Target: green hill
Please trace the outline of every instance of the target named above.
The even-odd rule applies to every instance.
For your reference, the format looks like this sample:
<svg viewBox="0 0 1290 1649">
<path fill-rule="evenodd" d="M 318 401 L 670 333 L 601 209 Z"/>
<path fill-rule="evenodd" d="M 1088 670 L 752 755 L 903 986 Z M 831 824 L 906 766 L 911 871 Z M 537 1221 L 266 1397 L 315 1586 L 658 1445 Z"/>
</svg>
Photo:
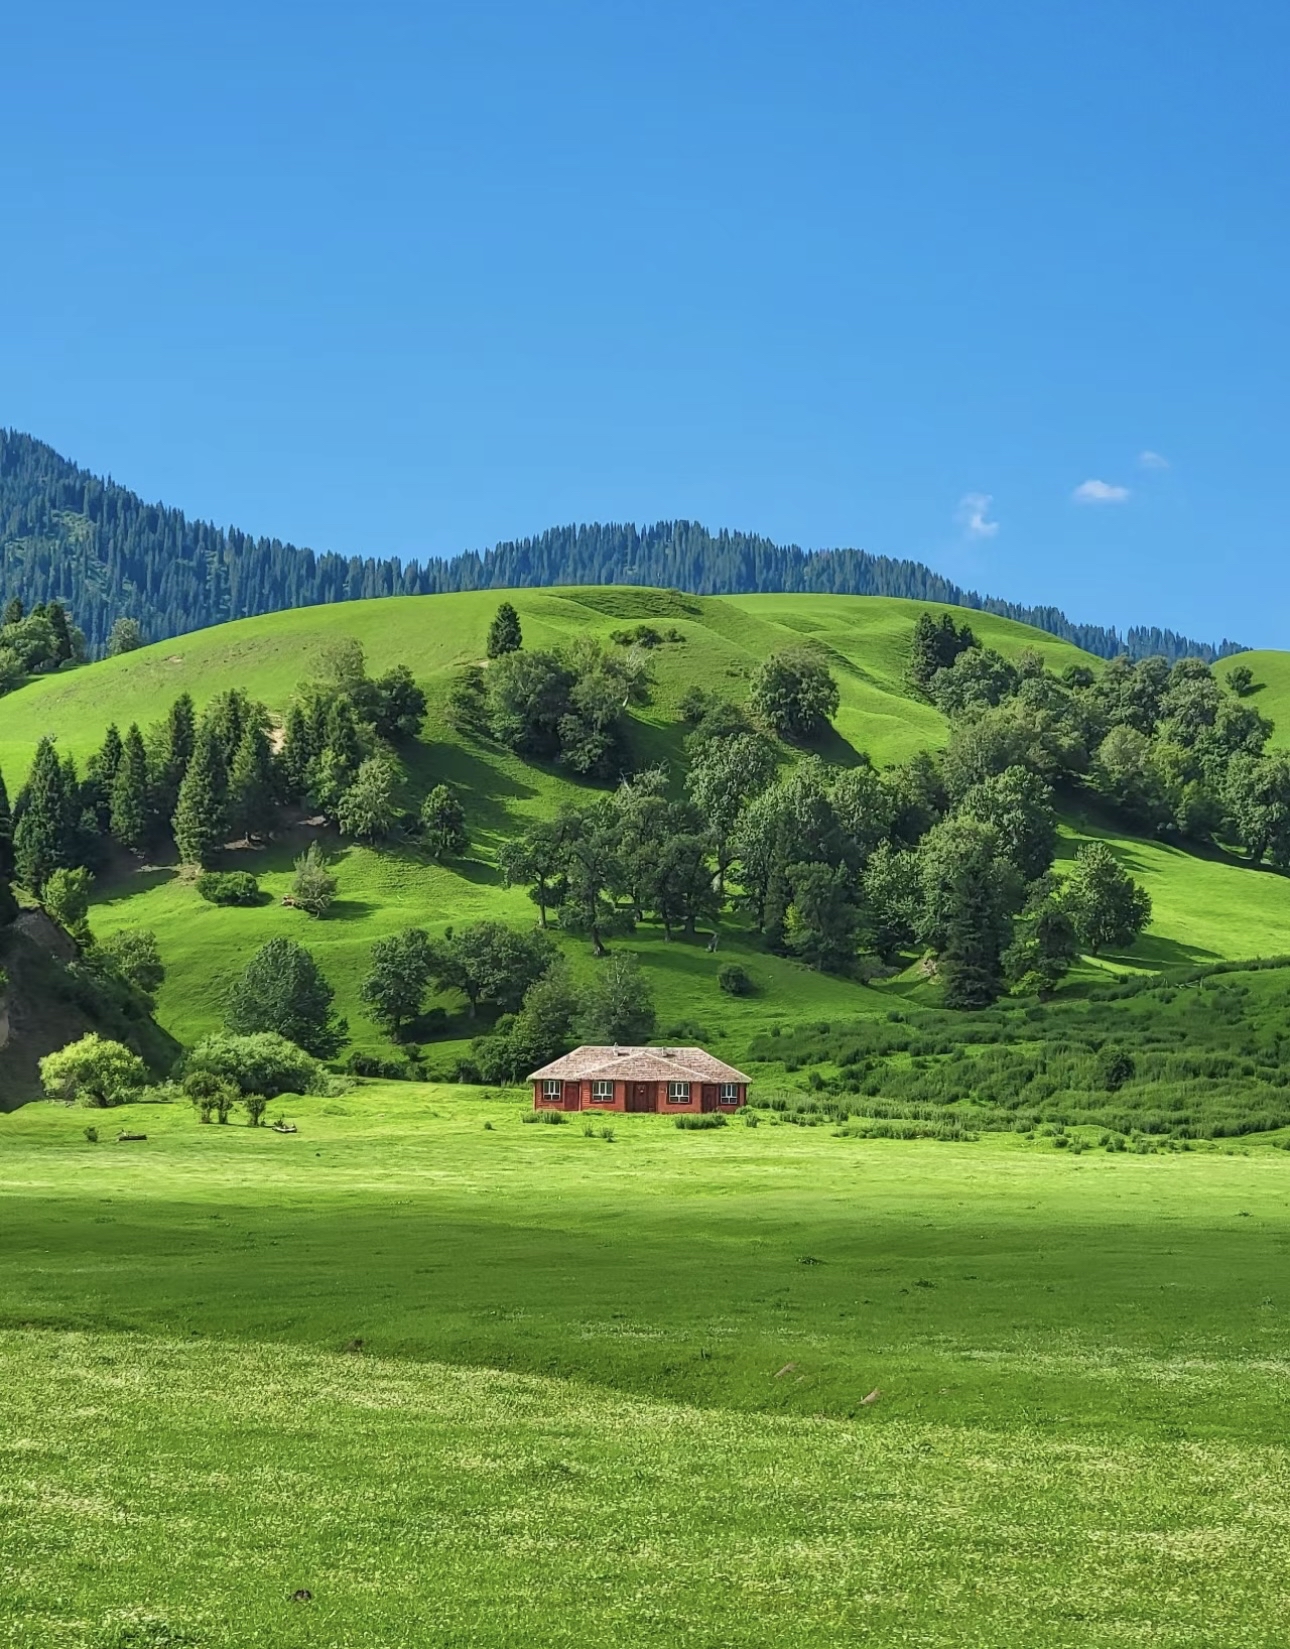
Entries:
<svg viewBox="0 0 1290 1649">
<path fill-rule="evenodd" d="M 348 603 L 247 619 L 37 681 L 5 699 L 0 714 L 0 765 L 14 790 L 42 733 L 57 733 L 61 747 L 83 758 L 97 746 L 108 724 L 158 720 L 182 689 L 201 704 L 229 685 L 240 685 L 280 714 L 328 645 L 345 636 L 361 640 L 373 671 L 406 661 L 426 691 L 430 708 L 424 732 L 408 760 L 411 801 L 442 780 L 456 787 L 466 806 L 472 857 L 451 867 L 438 866 L 412 847 L 376 850 L 335 842 L 342 895 L 326 921 L 313 922 L 280 904 L 303 833 L 237 857 L 259 871 L 275 902 L 257 909 L 218 909 L 202 903 L 171 865 L 138 869 L 100 883 L 92 922 L 101 935 L 127 925 L 155 929 L 169 973 L 158 1006 L 164 1027 L 185 1042 L 218 1023 L 223 987 L 257 944 L 285 932 L 315 947 L 359 1047 L 384 1045 L 356 997 L 371 941 L 414 923 L 436 930 L 487 915 L 518 923 L 532 920 L 532 907 L 521 889 L 503 889 L 495 865 L 496 847 L 522 821 L 547 814 L 562 800 L 595 792 L 555 767 L 522 760 L 490 743 L 460 736 L 443 717 L 457 667 L 480 660 L 496 593 L 471 593 Z M 945 742 L 949 726 L 935 709 L 906 695 L 902 682 L 910 630 L 924 604 L 877 597 L 766 595 L 709 598 L 618 587 L 514 592 L 528 646 L 551 646 L 644 620 L 657 621 L 683 638 L 653 651 L 656 679 L 649 704 L 632 712 L 633 757 L 638 764 L 682 761 L 679 700 L 695 684 L 739 698 L 754 665 L 776 649 L 805 640 L 824 651 L 840 686 L 841 703 L 826 757 L 845 766 L 866 751 L 880 767 Z M 1061 853 L 1068 858 L 1088 836 L 1105 839 L 1152 895 L 1156 919 L 1127 962 L 1145 969 L 1290 952 L 1290 882 L 1217 853 L 1212 858 L 1109 831 L 1096 815 L 1067 809 Z M 889 1007 L 892 993 L 918 988 L 904 980 L 876 988 L 827 977 L 766 953 L 730 922 L 717 957 L 696 944 L 669 943 L 647 925 L 628 941 L 652 974 L 663 1035 L 689 1031 L 736 1055 L 758 1031 L 779 1021 Z M 1038 631 L 992 615 L 972 614 L 977 637 L 1009 657 L 1038 646 L 1052 668 L 1099 661 Z M 732 956 L 744 960 L 763 989 L 739 1002 L 716 990 L 716 966 Z M 1254 654 L 1269 706 L 1290 660 Z M 571 945 L 575 966 L 585 966 L 585 946 Z M 460 1018 L 450 1029 L 458 1037 L 475 1028 Z"/>
</svg>

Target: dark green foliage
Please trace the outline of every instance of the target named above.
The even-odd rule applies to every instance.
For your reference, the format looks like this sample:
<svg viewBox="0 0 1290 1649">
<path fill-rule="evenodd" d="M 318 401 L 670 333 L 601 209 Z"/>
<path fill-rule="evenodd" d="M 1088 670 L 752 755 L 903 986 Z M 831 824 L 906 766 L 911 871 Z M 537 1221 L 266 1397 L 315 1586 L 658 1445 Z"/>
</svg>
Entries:
<svg viewBox="0 0 1290 1649">
<path fill-rule="evenodd" d="M 12 814 L 9 797 L 2 772 L 0 775 L 0 887 L 6 887 L 13 880 L 15 872 L 15 863 Z"/>
<path fill-rule="evenodd" d="M 1051 788 L 1043 778 L 1021 767 L 1012 767 L 998 775 L 982 780 L 967 792 L 957 810 L 958 816 L 994 826 L 999 835 L 1002 850 L 1024 881 L 1030 882 L 1044 874 L 1052 863 L 1057 844 L 1057 823 Z"/>
<path fill-rule="evenodd" d="M 1052 875 L 1044 875 L 1028 888 L 1026 902 L 1014 931 L 1014 937 L 1003 958 L 1005 973 L 1016 994 L 1046 996 L 1055 989 L 1077 958 L 1079 949 L 1074 923 L 1062 900 L 1060 885 Z"/>
<path fill-rule="evenodd" d="M 1089 842 L 1079 849 L 1073 871 L 1063 886 L 1061 901 L 1072 922 L 1080 944 L 1095 956 L 1107 947 L 1125 948 L 1133 943 L 1151 920 L 1151 900 L 1145 890 L 1121 867 L 1109 848 L 1101 842 Z"/>
<path fill-rule="evenodd" d="M 1231 691 L 1239 698 L 1247 697 L 1254 691 L 1256 686 L 1252 670 L 1247 665 L 1241 664 L 1233 667 L 1226 672 L 1226 680 Z"/>
<path fill-rule="evenodd" d="M 120 845 L 137 854 L 142 854 L 152 834 L 153 820 L 150 803 L 148 761 L 144 742 L 138 726 L 132 722 L 121 745 L 110 787 L 109 827 L 113 837 Z M 110 738 L 101 752 L 105 770 L 113 755 Z"/>
<path fill-rule="evenodd" d="M 1235 832 L 1255 864 L 1266 861 L 1279 869 L 1290 867 L 1290 760 L 1281 752 L 1264 757 L 1239 756 L 1229 764 L 1223 788 L 1227 812 Z"/>
<path fill-rule="evenodd" d="M 444 939 L 432 945 L 431 976 L 440 989 L 456 989 L 466 996 L 472 1017 L 483 1004 L 508 1012 L 518 1011 L 529 988 L 548 970 L 556 954 L 549 937 L 539 932 L 518 932 L 497 921 L 485 920 L 445 934 Z"/>
<path fill-rule="evenodd" d="M 819 738 L 826 730 L 837 711 L 840 700 L 837 685 L 822 658 L 808 648 L 792 648 L 772 655 L 756 668 L 750 681 L 749 704 L 753 714 L 781 737 L 796 742 L 806 742 Z"/>
<path fill-rule="evenodd" d="M 18 881 L 38 896 L 50 876 L 56 869 L 70 865 L 74 841 L 73 799 L 68 790 L 65 772 L 53 740 L 47 736 L 39 741 L 29 776 L 17 800 L 13 841 L 15 875 Z"/>
<path fill-rule="evenodd" d="M 465 827 L 465 814 L 461 803 L 448 785 L 438 785 L 427 794 L 421 806 L 419 817 L 419 829 L 422 842 L 435 859 L 441 861 L 462 856 L 468 850 L 469 842 Z"/>
<path fill-rule="evenodd" d="M 648 1041 L 654 1031 L 656 1014 L 651 990 L 635 956 L 619 950 L 599 964 L 589 987 L 584 992 L 578 1028 L 583 1040 L 595 1044 L 640 1044 Z"/>
<path fill-rule="evenodd" d="M 916 854 L 891 842 L 883 842 L 873 853 L 865 867 L 862 880 L 862 894 L 869 941 L 878 955 L 890 961 L 914 944 L 922 907 L 922 889 L 919 861 Z"/>
<path fill-rule="evenodd" d="M 689 1113 L 677 1115 L 674 1119 L 674 1124 L 678 1129 L 690 1131 L 707 1131 L 727 1127 L 727 1118 L 722 1112 L 711 1112 L 709 1113 Z"/>
<path fill-rule="evenodd" d="M 470 1053 L 482 1082 L 516 1082 L 570 1049 L 571 1029 L 577 1006 L 577 996 L 566 964 L 557 959 L 526 991 L 520 1013 L 500 1019 L 495 1035 L 473 1041 Z"/>
<path fill-rule="evenodd" d="M 845 866 L 814 862 L 788 866 L 787 877 L 791 890 L 791 902 L 786 913 L 785 940 L 787 949 L 809 965 L 825 972 L 848 973 L 855 964 L 860 920 L 855 876 Z"/>
<path fill-rule="evenodd" d="M 258 718 L 248 719 L 242 728 L 229 770 L 228 783 L 227 820 L 230 833 L 234 838 L 247 841 L 268 839 L 274 829 L 277 815 L 276 779 L 268 735 Z"/>
<path fill-rule="evenodd" d="M 155 934 L 149 930 L 123 929 L 99 942 L 96 948 L 98 956 L 103 959 L 133 988 L 146 997 L 152 997 L 164 981 L 165 972 Z"/>
<path fill-rule="evenodd" d="M 225 1027 L 238 1036 L 271 1031 L 320 1059 L 333 1057 L 348 1038 L 347 1026 L 332 1013 L 333 992 L 307 948 L 281 936 L 269 941 L 254 954 L 241 975 L 230 988 L 225 1003 Z"/>
<path fill-rule="evenodd" d="M 934 827 L 918 850 L 922 897 L 918 928 L 919 938 L 935 950 L 947 1005 L 956 1008 L 977 1008 L 992 1002 L 1004 988 L 1003 953 L 1011 938 L 1012 919 L 1022 901 L 1023 881 L 1007 856 L 997 828 L 971 819 L 953 818 Z"/>
<path fill-rule="evenodd" d="M 436 958 L 427 934 L 422 929 L 410 928 L 399 934 L 375 941 L 371 953 L 371 968 L 360 988 L 360 997 L 368 1007 L 374 1020 L 397 1038 L 408 1023 L 420 1016 L 427 990 L 436 968 Z"/>
<path fill-rule="evenodd" d="M 251 907 L 262 903 L 263 897 L 256 876 L 251 873 L 238 871 L 230 872 L 205 871 L 196 879 L 195 888 L 201 898 L 214 905 Z"/>
<path fill-rule="evenodd" d="M 499 606 L 489 628 L 486 640 L 486 656 L 491 660 L 522 649 L 522 632 L 518 614 L 512 603 L 504 601 Z"/>
<path fill-rule="evenodd" d="M 921 696 L 928 696 L 937 671 L 951 667 L 962 653 L 976 645 L 975 637 L 966 623 L 958 627 L 951 614 L 943 614 L 939 621 L 925 611 L 915 621 L 906 673 L 909 686 Z"/>
<path fill-rule="evenodd" d="M 174 821 L 175 842 L 184 863 L 208 867 L 223 845 L 227 834 L 227 772 L 217 733 L 212 725 L 204 724 L 196 736 L 195 747 L 179 792 Z"/>
<path fill-rule="evenodd" d="M 7 589 L 31 606 L 73 589 L 92 652 L 102 652 L 115 619 L 131 613 L 149 636 L 166 637 L 249 614 L 394 594 L 428 594 L 443 590 L 599 584 L 610 570 L 629 568 L 636 584 L 707 594 L 760 590 L 887 595 L 987 610 L 1037 626 L 1108 659 L 1119 653 L 1222 656 L 1241 650 L 1227 641 L 1218 650 L 1159 629 L 1132 629 L 1123 638 L 1110 628 L 1074 624 L 1053 608 L 1029 608 L 968 593 L 923 565 L 848 549 L 808 552 L 744 533 L 712 533 L 693 521 L 663 521 L 641 530 L 631 523 L 559 528 L 488 551 L 414 564 L 322 554 L 186 518 L 180 511 L 148 504 L 125 488 L 96 478 L 26 434 L 0 430 L 0 568 Z"/>
<path fill-rule="evenodd" d="M 566 870 L 571 844 L 584 830 L 583 815 L 567 807 L 561 809 L 553 819 L 536 821 L 521 834 L 504 842 L 498 851 L 498 861 L 506 886 L 528 883 L 528 895 L 538 907 L 542 928 L 548 926 L 548 911 L 561 907 L 567 895 L 568 884 Z"/>
<path fill-rule="evenodd" d="M 729 962 L 722 965 L 717 971 L 717 981 L 719 989 L 732 996 L 743 997 L 752 995 L 755 990 L 755 984 L 747 969 L 738 963 Z"/>
</svg>

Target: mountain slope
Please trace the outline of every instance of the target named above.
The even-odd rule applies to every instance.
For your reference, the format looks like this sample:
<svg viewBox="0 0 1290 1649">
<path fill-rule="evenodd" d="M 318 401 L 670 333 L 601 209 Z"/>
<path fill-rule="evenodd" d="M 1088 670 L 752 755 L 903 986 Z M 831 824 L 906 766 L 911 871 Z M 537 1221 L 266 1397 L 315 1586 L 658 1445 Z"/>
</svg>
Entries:
<svg viewBox="0 0 1290 1649">
<path fill-rule="evenodd" d="M 186 1041 L 218 1023 L 223 989 L 255 946 L 282 932 L 315 948 L 360 1047 L 385 1045 L 357 998 L 372 941 L 414 923 L 434 930 L 486 916 L 524 924 L 534 913 L 523 891 L 500 886 L 495 849 L 519 824 L 597 791 L 553 767 L 527 762 L 487 742 L 462 737 L 442 715 L 456 666 L 479 659 L 496 595 L 468 594 L 345 604 L 241 621 L 27 685 L 0 706 L 0 765 L 15 790 L 41 732 L 58 731 L 61 745 L 82 758 L 98 745 L 107 723 L 158 720 L 181 689 L 202 702 L 231 683 L 242 685 L 280 713 L 325 646 L 350 635 L 363 641 L 373 671 L 406 661 L 428 693 L 430 710 L 423 736 L 409 755 L 409 800 L 415 804 L 436 781 L 454 785 L 466 807 L 472 855 L 456 865 L 433 865 L 412 847 L 379 851 L 336 842 L 342 896 L 327 920 L 315 923 L 280 906 L 304 833 L 242 858 L 259 871 L 275 902 L 253 910 L 222 910 L 203 904 L 169 865 L 139 870 L 100 886 L 93 925 L 102 934 L 128 925 L 155 929 L 169 973 L 159 1004 L 165 1027 Z M 685 639 L 654 650 L 657 678 L 651 702 L 631 716 L 635 759 L 680 762 L 679 698 L 693 684 L 741 697 L 750 668 L 770 651 L 806 639 L 827 649 L 842 693 L 836 737 L 824 753 L 844 765 L 863 749 L 881 766 L 945 742 L 948 726 L 936 710 L 905 695 L 901 678 L 917 603 L 859 597 L 777 596 L 694 598 L 657 591 L 616 588 L 514 592 L 528 647 L 557 644 L 588 633 L 604 638 L 629 620 L 660 619 Z M 1083 838 L 1103 836 L 1153 896 L 1156 921 L 1132 953 L 1142 969 L 1290 952 L 1290 881 L 1221 856 L 1202 858 L 1168 845 L 1109 833 L 1094 815 L 1067 811 L 1061 853 L 1069 858 Z M 626 943 L 643 958 L 658 997 L 663 1035 L 684 1024 L 733 1056 L 771 1025 L 852 1012 L 886 1012 L 910 980 L 877 989 L 821 975 L 765 952 L 729 922 L 718 957 L 644 927 Z M 1008 620 L 986 615 L 973 621 L 983 639 L 1009 656 L 1038 644 L 1053 667 L 1094 659 Z M 730 957 L 744 961 L 761 987 L 760 995 L 737 1001 L 717 991 L 716 966 Z M 570 945 L 575 968 L 586 968 L 586 946 Z M 460 1020 L 450 1028 L 460 1038 L 473 1028 Z"/>
<path fill-rule="evenodd" d="M 94 652 L 101 654 L 115 618 L 133 616 L 149 638 L 171 637 L 239 617 L 311 605 L 393 595 L 561 585 L 636 584 L 706 594 L 768 592 L 882 595 L 971 607 L 1028 623 L 1099 655 L 1223 656 L 1242 649 L 1226 640 L 1218 647 L 1156 628 L 1132 628 L 1122 636 L 1109 627 L 1073 623 L 1055 607 L 1026 608 L 962 589 L 920 563 L 845 549 L 806 552 L 750 534 L 724 531 L 714 534 L 695 522 L 665 521 L 640 530 L 633 524 L 598 524 L 555 528 L 539 536 L 420 565 L 388 559 L 324 554 L 188 518 L 85 471 L 29 435 L 0 429 L 0 594 L 32 603 L 56 598 L 70 605 Z"/>
</svg>

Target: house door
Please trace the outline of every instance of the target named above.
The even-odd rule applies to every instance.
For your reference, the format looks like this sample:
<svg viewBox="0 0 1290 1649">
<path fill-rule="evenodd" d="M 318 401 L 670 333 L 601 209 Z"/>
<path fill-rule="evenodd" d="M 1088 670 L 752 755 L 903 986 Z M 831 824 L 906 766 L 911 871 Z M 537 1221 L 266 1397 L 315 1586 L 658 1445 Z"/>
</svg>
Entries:
<svg viewBox="0 0 1290 1649">
<path fill-rule="evenodd" d="M 718 1107 L 718 1090 L 716 1085 L 704 1084 L 701 1093 L 701 1110 L 705 1112 L 715 1111 Z"/>
<path fill-rule="evenodd" d="M 577 1111 L 581 1109 L 581 1084 L 577 1082 L 566 1082 L 564 1086 L 563 1107 L 566 1111 Z"/>
<path fill-rule="evenodd" d="M 656 1108 L 654 1097 L 654 1084 L 637 1082 L 631 1085 L 627 1097 L 627 1110 L 634 1112 L 653 1112 Z"/>
</svg>

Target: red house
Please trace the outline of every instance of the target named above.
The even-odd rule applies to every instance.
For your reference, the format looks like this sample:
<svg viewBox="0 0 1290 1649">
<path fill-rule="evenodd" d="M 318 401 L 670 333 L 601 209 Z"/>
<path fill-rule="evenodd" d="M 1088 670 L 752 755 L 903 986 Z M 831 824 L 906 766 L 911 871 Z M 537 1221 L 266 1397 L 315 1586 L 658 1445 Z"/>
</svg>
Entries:
<svg viewBox="0 0 1290 1649">
<path fill-rule="evenodd" d="M 746 1104 L 749 1077 L 697 1047 L 672 1048 L 583 1046 L 531 1074 L 535 1109 L 678 1113 L 734 1110 Z"/>
</svg>

